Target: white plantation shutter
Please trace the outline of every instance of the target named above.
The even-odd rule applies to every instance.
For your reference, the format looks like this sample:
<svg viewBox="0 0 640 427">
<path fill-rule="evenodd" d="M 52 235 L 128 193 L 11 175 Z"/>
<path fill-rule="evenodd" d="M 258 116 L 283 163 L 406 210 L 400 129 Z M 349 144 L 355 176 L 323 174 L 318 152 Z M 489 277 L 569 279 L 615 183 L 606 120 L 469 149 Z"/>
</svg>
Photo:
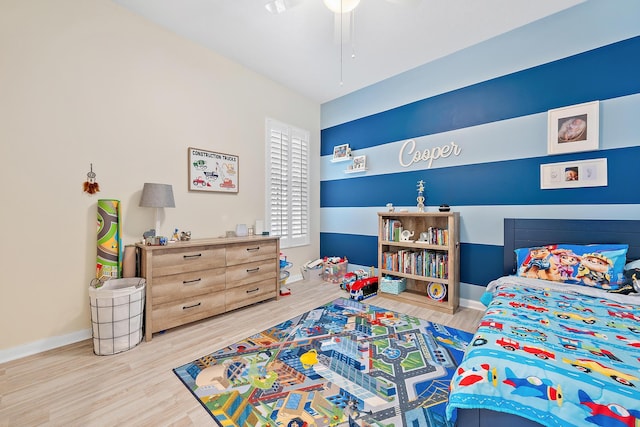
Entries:
<svg viewBox="0 0 640 427">
<path fill-rule="evenodd" d="M 272 235 L 280 236 L 280 244 L 282 248 L 309 244 L 310 240 L 309 231 L 309 132 L 294 128 L 288 125 L 268 119 L 266 123 L 267 155 L 266 176 L 267 188 L 267 216 L 266 223 Z"/>
</svg>

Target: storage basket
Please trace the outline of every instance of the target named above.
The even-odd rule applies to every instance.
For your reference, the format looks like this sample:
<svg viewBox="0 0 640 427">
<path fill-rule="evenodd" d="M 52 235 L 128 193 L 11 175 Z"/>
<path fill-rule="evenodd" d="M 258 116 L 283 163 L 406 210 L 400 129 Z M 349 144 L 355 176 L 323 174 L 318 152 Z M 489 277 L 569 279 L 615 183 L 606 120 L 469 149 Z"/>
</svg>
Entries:
<svg viewBox="0 0 640 427">
<path fill-rule="evenodd" d="M 325 262 L 323 263 L 322 276 L 323 280 L 333 283 L 340 283 L 347 272 L 348 265 L 348 261 L 338 262 L 339 263 Z"/>
<path fill-rule="evenodd" d="M 402 278 L 387 276 L 381 278 L 380 286 L 379 287 L 381 292 L 383 292 L 397 295 L 405 290 L 406 290 L 406 278 Z"/>
<path fill-rule="evenodd" d="M 145 300 L 145 278 L 125 278 L 123 279 L 110 279 L 104 282 L 94 279 L 89 286 L 92 330 L 94 349 L 95 355 L 109 355 L 119 353 L 131 349 L 141 342 L 143 335 L 142 331 Z"/>
<path fill-rule="evenodd" d="M 312 268 L 308 267 L 301 267 L 301 273 L 304 280 L 321 279 L 322 279 L 323 275 L 322 273 L 323 271 L 322 265 L 317 266 Z"/>
</svg>

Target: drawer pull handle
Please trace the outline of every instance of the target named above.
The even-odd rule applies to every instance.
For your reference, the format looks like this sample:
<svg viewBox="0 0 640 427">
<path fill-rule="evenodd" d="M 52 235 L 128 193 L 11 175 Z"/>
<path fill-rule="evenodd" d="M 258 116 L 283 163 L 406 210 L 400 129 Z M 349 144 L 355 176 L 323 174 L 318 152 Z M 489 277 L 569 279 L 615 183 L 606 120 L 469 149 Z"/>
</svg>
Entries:
<svg viewBox="0 0 640 427">
<path fill-rule="evenodd" d="M 189 259 L 198 258 L 202 256 L 202 254 L 197 254 L 193 255 L 183 255 L 184 260 L 185 259 Z"/>
<path fill-rule="evenodd" d="M 183 306 L 183 310 L 185 310 L 197 307 L 201 305 L 201 302 L 198 303 L 193 305 L 187 306 Z"/>
<path fill-rule="evenodd" d="M 199 278 L 197 279 L 185 281 L 182 282 L 184 283 L 182 284 L 187 285 L 199 282 L 203 279 Z"/>
<path fill-rule="evenodd" d="M 247 248 L 245 249 L 249 252 L 261 250 L 260 249 L 259 245 L 258 247 L 251 248 Z"/>
<path fill-rule="evenodd" d="M 256 288 L 252 290 L 247 290 L 246 293 L 249 293 L 247 294 L 259 291 L 260 288 Z"/>
<path fill-rule="evenodd" d="M 246 269 L 247 274 L 248 273 L 251 273 L 259 271 L 260 268 L 258 267 L 256 268 L 250 269 Z"/>
</svg>

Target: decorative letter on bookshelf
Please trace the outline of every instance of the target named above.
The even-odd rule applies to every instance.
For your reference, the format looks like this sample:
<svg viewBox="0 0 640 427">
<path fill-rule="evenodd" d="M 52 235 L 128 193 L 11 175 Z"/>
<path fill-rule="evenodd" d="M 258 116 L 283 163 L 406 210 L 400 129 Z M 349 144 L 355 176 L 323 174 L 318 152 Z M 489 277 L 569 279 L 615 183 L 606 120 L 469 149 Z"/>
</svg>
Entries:
<svg viewBox="0 0 640 427">
<path fill-rule="evenodd" d="M 382 212 L 379 215 L 378 246 L 379 281 L 384 276 L 402 277 L 406 279 L 406 290 L 398 294 L 384 294 L 390 298 L 453 314 L 459 305 L 459 212 L 432 213 Z M 403 240 L 403 233 L 406 229 L 405 235 L 411 235 L 411 240 Z"/>
</svg>

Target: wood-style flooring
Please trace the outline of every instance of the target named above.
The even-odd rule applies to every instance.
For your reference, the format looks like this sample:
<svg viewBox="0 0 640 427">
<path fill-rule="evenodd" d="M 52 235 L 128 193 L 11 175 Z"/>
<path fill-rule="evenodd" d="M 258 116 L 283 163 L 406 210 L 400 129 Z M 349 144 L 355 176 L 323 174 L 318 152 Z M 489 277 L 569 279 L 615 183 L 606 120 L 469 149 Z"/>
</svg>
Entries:
<svg viewBox="0 0 640 427">
<path fill-rule="evenodd" d="M 116 355 L 94 356 L 92 340 L 88 340 L 6 363 L 0 365 L 0 426 L 216 426 L 215 422 L 173 373 L 172 369 L 325 303 L 347 295 L 338 286 L 320 281 L 309 280 L 289 283 L 292 294 L 161 333 L 155 334 L 151 342 L 142 342 L 134 348 Z M 370 304 L 409 314 L 473 333 L 483 312 L 461 307 L 453 316 L 385 298 L 383 294 L 366 300 Z"/>
</svg>

